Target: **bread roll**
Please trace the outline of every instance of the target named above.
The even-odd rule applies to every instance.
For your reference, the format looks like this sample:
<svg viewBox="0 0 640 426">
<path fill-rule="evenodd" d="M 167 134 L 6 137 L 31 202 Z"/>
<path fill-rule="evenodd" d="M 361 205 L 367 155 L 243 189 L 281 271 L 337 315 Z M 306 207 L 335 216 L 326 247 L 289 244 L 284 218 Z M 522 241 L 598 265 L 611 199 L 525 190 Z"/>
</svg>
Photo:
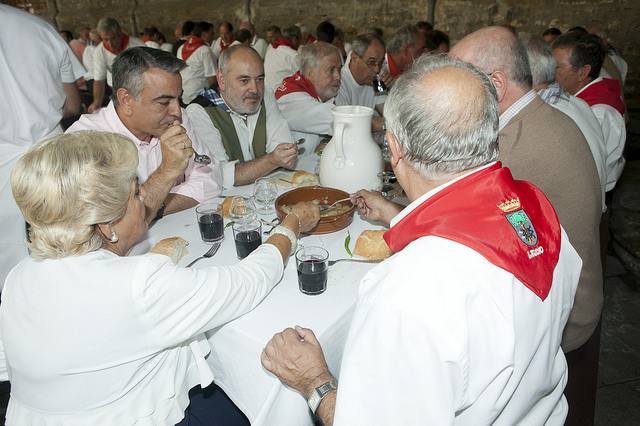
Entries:
<svg viewBox="0 0 640 426">
<path fill-rule="evenodd" d="M 384 259 L 392 255 L 392 252 L 386 243 L 383 238 L 384 230 L 366 230 L 361 233 L 356 242 L 354 253 L 355 255 L 374 260 L 380 259 Z"/>
<path fill-rule="evenodd" d="M 171 238 L 166 238 L 160 241 L 154 245 L 150 252 L 165 255 L 171 258 L 172 262 L 176 265 L 188 252 L 186 247 L 189 243 L 181 237 L 169 237 Z"/>
<path fill-rule="evenodd" d="M 221 206 L 222 212 L 223 217 L 228 218 L 230 217 L 230 211 L 232 203 L 234 197 L 230 196 L 226 196 Z"/>
<path fill-rule="evenodd" d="M 292 184 L 297 187 L 312 186 L 318 185 L 319 183 L 318 177 L 315 174 L 300 170 L 298 170 L 293 173 L 291 180 Z"/>
</svg>

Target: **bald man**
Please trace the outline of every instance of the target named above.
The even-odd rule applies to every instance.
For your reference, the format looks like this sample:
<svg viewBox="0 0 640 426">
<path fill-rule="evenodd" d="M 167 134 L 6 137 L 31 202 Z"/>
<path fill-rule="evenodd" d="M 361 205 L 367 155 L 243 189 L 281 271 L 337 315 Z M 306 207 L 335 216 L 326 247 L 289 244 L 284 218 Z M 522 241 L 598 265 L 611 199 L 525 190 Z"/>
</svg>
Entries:
<svg viewBox="0 0 640 426">
<path fill-rule="evenodd" d="M 276 106 L 275 100 L 271 94 L 265 94 L 264 85 L 264 68 L 261 58 L 254 49 L 241 45 L 234 45 L 223 51 L 218 64 L 217 77 L 220 93 L 211 90 L 205 90 L 206 97 L 200 96 L 186 110 L 196 132 L 204 142 L 210 146 L 215 158 L 222 163 L 223 183 L 225 188 L 253 183 L 256 179 L 265 175 L 279 167 L 293 169 L 297 161 L 297 148 L 294 143 L 287 123 Z"/>
<path fill-rule="evenodd" d="M 399 212 L 398 206 L 369 191 L 360 191 L 353 199 L 365 219 L 390 223 L 384 238 L 395 254 L 364 276 L 341 363 L 339 387 L 326 365 L 322 350 L 312 331 L 299 327 L 287 329 L 273 337 L 262 353 L 262 364 L 287 385 L 301 393 L 325 425 L 445 425 L 484 425 L 493 424 L 562 425 L 568 408 L 562 393 L 567 371 L 560 342 L 578 280 L 581 262 L 560 226 L 553 208 L 542 192 L 527 182 L 514 180 L 509 170 L 497 162 L 498 107 L 493 85 L 483 72 L 465 63 L 440 56 L 424 56 L 396 81 L 384 108 L 392 167 L 411 204 Z"/>
<path fill-rule="evenodd" d="M 450 55 L 476 65 L 490 76 L 498 96 L 500 115 L 499 145 L 501 161 L 511 169 L 516 178 L 528 180 L 540 187 L 555 207 L 561 223 L 582 260 L 583 265 L 572 311 L 563 335 L 562 346 L 567 355 L 570 373 L 569 388 L 574 378 L 590 377 L 589 384 L 595 392 L 599 346 L 599 321 L 603 303 L 603 281 L 600 251 L 599 225 L 602 213 L 601 187 L 594 158 L 582 133 L 569 117 L 542 101 L 532 88 L 532 78 L 525 47 L 509 30 L 502 27 L 488 27 L 470 34 L 452 48 Z M 572 367 L 573 359 L 570 353 L 584 346 L 589 360 L 583 372 L 573 376 L 580 369 Z"/>
</svg>

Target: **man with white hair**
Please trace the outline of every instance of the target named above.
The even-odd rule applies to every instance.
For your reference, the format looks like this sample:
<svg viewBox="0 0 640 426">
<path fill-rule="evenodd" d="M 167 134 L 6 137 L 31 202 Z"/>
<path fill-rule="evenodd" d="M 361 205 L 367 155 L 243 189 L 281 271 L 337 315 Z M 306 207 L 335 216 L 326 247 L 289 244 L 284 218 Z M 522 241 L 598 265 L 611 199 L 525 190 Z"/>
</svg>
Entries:
<svg viewBox="0 0 640 426">
<path fill-rule="evenodd" d="M 605 190 L 607 178 L 606 171 L 606 153 L 603 134 L 597 119 L 586 102 L 564 91 L 555 81 L 556 63 L 550 46 L 541 38 L 532 38 L 527 44 L 527 52 L 532 74 L 533 88 L 545 102 L 572 118 L 585 137 L 594 158 L 600 180 L 603 211 L 606 210 L 605 199 Z"/>
<path fill-rule="evenodd" d="M 301 53 L 301 67 L 300 71 L 285 79 L 275 92 L 275 97 L 280 110 L 287 121 L 295 139 L 303 138 L 307 141 L 303 145 L 308 155 L 312 153 L 323 138 L 333 134 L 333 123 L 332 110 L 334 106 L 334 99 L 339 90 L 341 82 L 341 70 L 342 58 L 338 49 L 334 46 L 325 42 L 318 42 L 303 47 Z"/>
<path fill-rule="evenodd" d="M 230 47 L 221 53 L 218 70 L 219 94 L 210 89 L 206 91 L 206 98 L 200 97 L 192 104 L 187 107 L 187 112 L 198 136 L 211 147 L 215 157 L 221 164 L 224 184 L 225 188 L 253 183 L 257 178 L 264 176 L 279 167 L 293 169 L 297 161 L 297 148 L 294 143 L 286 121 L 282 116 L 276 105 L 273 95 L 265 92 L 263 63 L 257 52 L 248 46 L 239 45 Z"/>
<path fill-rule="evenodd" d="M 339 386 L 327 367 L 322 350 L 312 331 L 301 327 L 289 328 L 271 338 L 261 356 L 262 365 L 306 398 L 311 409 L 326 425 L 446 425 L 531 424 L 562 425 L 568 408 L 563 393 L 567 370 L 560 342 L 579 277 L 581 261 L 561 227 L 550 201 L 531 183 L 514 179 L 509 170 L 498 162 L 498 110 L 496 92 L 487 75 L 470 65 L 443 56 L 423 57 L 397 80 L 386 103 L 387 136 L 393 170 L 411 203 L 403 209 L 375 194 L 361 190 L 353 199 L 367 220 L 383 220 L 392 226 L 383 236 L 395 254 L 372 269 L 362 280 L 340 368 Z"/>
<path fill-rule="evenodd" d="M 248 30 L 251 34 L 252 38 L 250 43 L 250 47 L 257 51 L 263 60 L 265 57 L 268 45 L 264 39 L 257 36 L 254 25 L 249 21 L 244 20 L 240 24 L 239 29 L 244 29 Z"/>
<path fill-rule="evenodd" d="M 298 49 L 300 41 L 300 29 L 295 26 L 291 26 L 284 29 L 281 35 L 272 42 L 271 48 L 267 50 L 264 60 L 265 82 L 265 86 L 268 91 L 273 93 L 283 80 L 297 72 L 300 68 L 300 58 L 298 53 Z"/>
<path fill-rule="evenodd" d="M 378 105 L 382 106 L 385 98 L 382 96 L 376 96 L 372 84 L 375 77 L 380 71 L 384 62 L 385 52 L 385 48 L 384 41 L 375 34 L 370 33 L 356 36 L 352 42 L 352 49 L 350 53 L 348 62 L 342 67 L 341 76 L 341 85 L 335 102 L 337 106 L 346 105 L 359 105 L 374 108 Z"/>
<path fill-rule="evenodd" d="M 123 32 L 118 21 L 113 18 L 107 17 L 102 19 L 98 22 L 97 29 L 98 33 L 102 41 L 95 49 L 93 60 L 93 102 L 89 105 L 87 109 L 89 113 L 95 112 L 102 107 L 104 101 L 106 90 L 106 85 L 112 87 L 112 65 L 117 55 L 126 49 L 137 46 L 145 46 L 141 39 L 130 36 Z"/>
</svg>

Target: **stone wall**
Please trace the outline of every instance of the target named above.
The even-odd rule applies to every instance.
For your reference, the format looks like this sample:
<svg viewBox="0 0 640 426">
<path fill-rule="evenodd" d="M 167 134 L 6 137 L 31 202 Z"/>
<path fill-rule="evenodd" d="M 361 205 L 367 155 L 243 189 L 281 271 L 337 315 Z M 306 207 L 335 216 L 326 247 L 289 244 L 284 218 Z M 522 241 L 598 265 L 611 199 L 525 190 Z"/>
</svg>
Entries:
<svg viewBox="0 0 640 426">
<path fill-rule="evenodd" d="M 156 25 L 171 40 L 176 22 L 187 19 L 206 20 L 216 23 L 222 20 L 237 22 L 250 14 L 259 32 L 271 24 L 282 26 L 303 22 L 313 29 L 322 20 L 328 19 L 351 35 L 373 26 L 382 27 L 387 35 L 400 25 L 428 18 L 429 0 L 326 0 L 322 1 L 294 0 L 9 0 L 5 3 L 24 5 L 54 23 L 60 29 L 75 29 L 84 25 L 94 26 L 101 16 L 114 16 L 130 32 L 141 31 L 145 26 Z M 628 101 L 640 104 L 640 33 L 636 30 L 640 19 L 639 0 L 436 0 L 435 25 L 445 31 L 455 40 L 480 27 L 492 24 L 511 24 L 520 31 L 537 34 L 549 26 L 556 26 L 564 30 L 576 25 L 586 26 L 596 19 L 615 47 L 621 50 L 630 67 L 626 89 Z"/>
</svg>

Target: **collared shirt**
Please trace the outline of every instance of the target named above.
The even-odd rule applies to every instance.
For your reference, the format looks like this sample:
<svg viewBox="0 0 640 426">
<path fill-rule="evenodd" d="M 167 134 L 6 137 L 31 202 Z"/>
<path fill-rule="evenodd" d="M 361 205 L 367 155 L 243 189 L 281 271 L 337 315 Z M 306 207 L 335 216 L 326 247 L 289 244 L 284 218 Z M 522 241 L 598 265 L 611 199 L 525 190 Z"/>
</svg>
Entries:
<svg viewBox="0 0 640 426">
<path fill-rule="evenodd" d="M 112 75 L 111 71 L 112 65 L 117 55 L 114 54 L 106 49 L 102 41 L 96 48 L 94 52 L 93 63 L 93 74 L 94 80 L 106 80 L 107 85 L 112 86 Z M 128 44 L 125 50 L 132 47 L 145 46 L 145 44 L 139 39 L 135 37 L 130 37 Z"/>
<path fill-rule="evenodd" d="M 138 149 L 139 156 L 138 171 L 138 176 L 140 183 L 144 183 L 157 169 L 162 161 L 162 153 L 159 138 L 154 137 L 148 142 L 139 140 L 122 122 L 118 116 L 112 101 L 108 106 L 93 114 L 85 114 L 66 131 L 73 132 L 81 130 L 90 130 L 112 132 L 126 136 L 133 141 Z M 189 197 L 199 202 L 211 199 L 221 194 L 222 190 L 222 178 L 220 165 L 214 161 L 208 166 L 196 164 L 191 157 L 183 176 L 177 180 L 170 193 L 178 194 Z M 191 125 L 188 115 L 182 110 L 182 125 L 186 130 L 195 151 L 202 154 L 215 158 L 207 146 L 201 140 Z"/>
<path fill-rule="evenodd" d="M 186 61 L 187 66 L 180 72 L 182 78 L 183 94 L 182 96 L 184 103 L 188 104 L 200 93 L 208 87 L 208 77 L 212 77 L 216 75 L 216 67 L 211 49 L 207 46 L 203 44 L 190 55 Z M 182 59 L 182 51 L 184 44 L 178 48 L 177 57 Z"/>
<path fill-rule="evenodd" d="M 623 155 L 624 148 L 626 140 L 626 127 L 623 116 L 617 110 L 611 106 L 606 104 L 595 104 L 590 107 L 601 127 L 605 143 L 606 159 L 606 186 L 605 190 L 608 192 L 614 188 L 623 171 L 626 161 Z M 599 77 L 583 87 L 576 94 L 576 98 L 583 91 L 589 87 L 602 81 L 602 77 Z"/>
<path fill-rule="evenodd" d="M 349 67 L 350 61 L 349 61 L 342 67 L 341 74 L 341 85 L 335 100 L 336 106 L 351 105 L 356 105 L 365 106 L 371 108 L 375 108 L 376 105 L 384 103 L 386 96 L 376 96 L 372 84 L 360 85 L 355 79 Z"/>
<path fill-rule="evenodd" d="M 562 425 L 568 409 L 563 393 L 567 375 L 566 361 L 560 343 L 563 329 L 569 315 L 580 273 L 582 262 L 562 230 L 560 253 L 549 295 L 543 302 L 510 273 L 492 264 L 471 248 L 453 241 L 433 236 L 419 238 L 366 274 L 360 284 L 357 304 L 350 327 L 341 364 L 334 424 L 338 426 L 360 424 L 436 424 L 474 425 L 481 424 L 511 425 L 515 424 Z M 454 182 L 450 181 L 422 196 L 395 218 L 394 223 L 423 202 Z M 382 383 L 385 392 L 370 392 Z"/>
<path fill-rule="evenodd" d="M 532 89 L 520 98 L 504 111 L 499 117 L 499 130 L 502 130 L 508 124 L 510 120 L 514 117 L 532 101 L 536 96 L 536 92 Z"/>
<path fill-rule="evenodd" d="M 202 142 L 207 145 L 217 161 L 221 163 L 224 189 L 234 187 L 235 177 L 235 166 L 238 161 L 230 161 L 223 144 L 220 133 L 203 107 L 197 104 L 191 104 L 185 109 L 195 131 L 200 137 Z M 252 142 L 260 110 L 250 115 L 239 114 L 231 110 L 220 95 L 213 90 L 206 90 L 204 96 L 230 114 L 246 162 L 255 159 Z M 293 139 L 287 123 L 277 107 L 273 96 L 265 92 L 264 99 L 266 110 L 267 143 L 266 148 L 267 153 L 272 152 L 280 143 L 292 143 Z"/>
<path fill-rule="evenodd" d="M 273 93 L 277 87 L 281 84 L 284 79 L 296 73 L 300 68 L 300 59 L 297 51 L 284 44 L 275 49 L 272 48 L 267 50 L 264 61 L 265 81 L 265 91 Z"/>
<path fill-rule="evenodd" d="M 251 43 L 251 47 L 258 52 L 258 53 L 263 59 L 264 60 L 266 53 L 268 45 L 268 44 L 265 39 L 260 38 L 256 35 L 254 35 L 254 36 Z"/>
<path fill-rule="evenodd" d="M 538 95 L 548 104 L 568 115 L 576 124 L 583 134 L 588 144 L 594 159 L 600 180 L 603 210 L 606 211 L 605 196 L 605 191 L 607 179 L 606 158 L 606 152 L 604 138 L 600 124 L 586 102 L 563 91 L 557 83 L 553 83 L 538 92 Z"/>
</svg>

